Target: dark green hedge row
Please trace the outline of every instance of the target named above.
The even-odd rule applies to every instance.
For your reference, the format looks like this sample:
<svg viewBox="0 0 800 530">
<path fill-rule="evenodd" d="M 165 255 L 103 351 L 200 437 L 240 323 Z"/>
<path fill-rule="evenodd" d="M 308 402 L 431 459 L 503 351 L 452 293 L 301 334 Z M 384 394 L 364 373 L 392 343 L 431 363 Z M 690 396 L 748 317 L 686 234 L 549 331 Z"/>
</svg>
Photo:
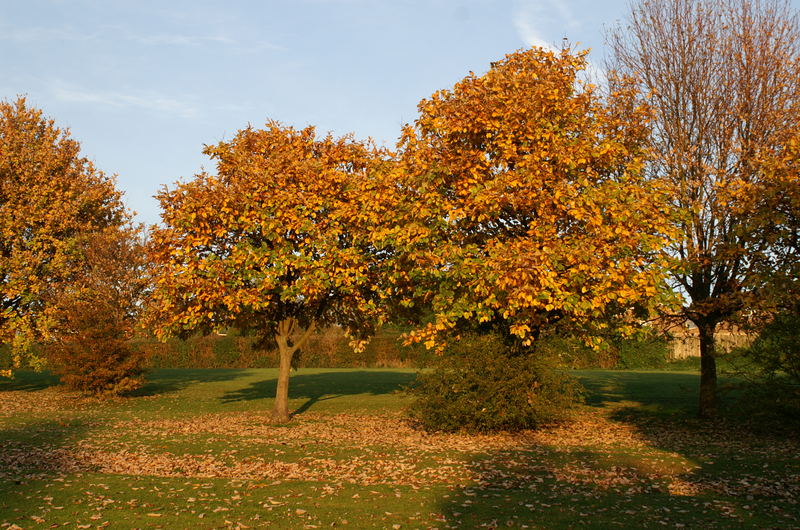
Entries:
<svg viewBox="0 0 800 530">
<path fill-rule="evenodd" d="M 171 339 L 164 343 L 152 339 L 136 341 L 136 346 L 146 351 L 152 368 L 257 368 L 278 366 L 277 350 L 255 348 L 256 338 L 232 332 L 226 335 L 195 336 L 185 340 Z M 297 360 L 297 367 L 341 368 L 354 367 L 419 367 L 428 365 L 434 356 L 421 345 L 403 346 L 400 337 L 402 330 L 390 326 L 380 331 L 367 345 L 363 352 L 355 352 L 340 328 L 330 328 L 323 330 L 311 338 Z"/>
<path fill-rule="evenodd" d="M 151 338 L 134 340 L 133 347 L 144 350 L 151 368 L 257 368 L 277 366 L 277 351 L 254 348 L 255 337 L 243 336 L 234 331 L 225 335 L 196 336 L 185 340 L 173 338 L 164 343 Z M 403 346 L 400 337 L 404 330 L 397 327 L 386 327 L 373 337 L 363 352 L 355 353 L 341 330 L 334 328 L 325 329 L 312 338 L 298 360 L 298 367 L 342 368 L 357 367 L 424 367 L 433 365 L 435 354 L 420 345 Z M 666 340 L 657 338 L 612 340 L 610 348 L 598 351 L 588 348 L 580 339 L 559 337 L 544 338 L 543 348 L 563 367 L 579 369 L 594 368 L 640 369 L 647 368 L 657 369 L 667 366 L 669 349 Z M 7 346 L 0 346 L 0 369 L 11 367 L 11 357 Z"/>
</svg>

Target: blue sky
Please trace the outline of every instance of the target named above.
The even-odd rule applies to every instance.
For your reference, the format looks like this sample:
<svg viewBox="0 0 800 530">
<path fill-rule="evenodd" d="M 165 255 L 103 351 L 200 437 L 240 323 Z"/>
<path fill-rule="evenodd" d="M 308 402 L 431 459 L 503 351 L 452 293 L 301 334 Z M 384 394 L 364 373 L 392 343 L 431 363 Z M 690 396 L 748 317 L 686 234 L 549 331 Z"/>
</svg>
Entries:
<svg viewBox="0 0 800 530">
<path fill-rule="evenodd" d="M 152 196 L 163 185 L 193 176 L 204 165 L 213 171 L 213 166 L 201 153 L 202 146 L 227 139 L 248 123 L 259 127 L 270 117 L 295 126 L 316 125 L 321 132 L 353 133 L 393 146 L 403 123 L 414 121 L 418 100 L 451 85 L 470 71 L 485 72 L 490 62 L 530 44 L 559 44 L 564 37 L 593 49 L 591 60 L 602 65 L 604 28 L 625 17 L 626 0 L 348 0 L 220 1 L 4 0 L 0 20 L 0 99 L 10 100 L 22 94 L 81 142 L 85 154 L 107 173 L 117 174 L 128 204 L 144 223 L 157 223 L 159 208 Z"/>
</svg>

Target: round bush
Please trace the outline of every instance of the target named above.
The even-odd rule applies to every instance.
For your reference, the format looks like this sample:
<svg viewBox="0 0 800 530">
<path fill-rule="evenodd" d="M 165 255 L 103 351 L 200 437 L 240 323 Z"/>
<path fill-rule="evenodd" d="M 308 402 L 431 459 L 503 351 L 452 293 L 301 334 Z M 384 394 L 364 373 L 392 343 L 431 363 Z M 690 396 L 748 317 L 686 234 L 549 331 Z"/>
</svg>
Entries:
<svg viewBox="0 0 800 530">
<path fill-rule="evenodd" d="M 446 354 L 440 358 L 432 371 L 419 374 L 416 383 L 408 391 L 417 398 L 408 410 L 409 416 L 422 428 L 429 431 L 453 431 L 487 432 L 502 430 L 510 431 L 535 428 L 563 420 L 580 400 L 581 389 L 577 381 L 556 368 L 553 358 L 531 352 L 518 353 L 509 348 L 495 335 L 468 337 L 451 346 Z"/>
</svg>

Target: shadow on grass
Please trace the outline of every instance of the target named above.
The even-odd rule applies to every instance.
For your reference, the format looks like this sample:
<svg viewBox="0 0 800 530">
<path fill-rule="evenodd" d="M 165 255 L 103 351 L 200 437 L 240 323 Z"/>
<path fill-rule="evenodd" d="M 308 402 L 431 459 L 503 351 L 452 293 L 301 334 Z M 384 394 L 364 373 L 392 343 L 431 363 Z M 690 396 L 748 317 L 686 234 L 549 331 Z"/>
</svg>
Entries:
<svg viewBox="0 0 800 530">
<path fill-rule="evenodd" d="M 39 391 L 59 384 L 59 377 L 48 371 L 37 372 L 31 371 L 16 371 L 13 378 L 14 379 L 0 378 L 0 391 Z"/>
<path fill-rule="evenodd" d="M 294 411 L 293 415 L 302 414 L 318 402 L 345 396 L 362 394 L 377 395 L 391 394 L 400 390 L 412 383 L 417 375 L 413 373 L 404 372 L 360 370 L 356 371 L 347 371 L 292 375 L 289 385 L 289 399 L 308 399 L 299 408 Z M 254 383 L 245 388 L 228 392 L 221 398 L 224 403 L 270 398 L 274 398 L 277 386 L 277 379 L 271 379 Z"/>
<path fill-rule="evenodd" d="M 143 387 L 129 394 L 132 397 L 141 397 L 152 396 L 176 392 L 194 384 L 203 383 L 228 381 L 236 379 L 246 374 L 248 370 L 236 369 L 156 369 L 145 374 L 147 381 Z"/>
<path fill-rule="evenodd" d="M 8 527 L 7 523 L 27 527 L 31 522 L 30 517 L 41 513 L 46 494 L 40 491 L 42 479 L 51 480 L 76 471 L 75 462 L 62 447 L 73 443 L 85 436 L 89 428 L 85 422 L 78 420 L 48 420 L 28 422 L 22 425 L 0 430 L 0 524 Z"/>
<path fill-rule="evenodd" d="M 670 492 L 667 477 L 633 478 L 624 470 L 614 485 L 591 483 L 591 473 L 608 475 L 608 466 L 591 460 L 599 455 L 590 453 L 549 454 L 539 449 L 531 460 L 531 453 L 514 451 L 502 452 L 471 464 L 477 480 L 473 486 L 456 489 L 439 500 L 438 511 L 446 528 L 458 528 L 627 528 L 681 527 L 688 528 L 793 528 L 798 522 L 795 501 L 789 497 L 733 495 L 716 492 Z M 562 472 L 582 466 L 587 477 L 570 478 Z M 565 459 L 565 463 L 558 463 L 559 457 Z"/>
<path fill-rule="evenodd" d="M 692 416 L 696 414 L 699 391 L 699 375 L 690 373 L 617 371 L 577 371 L 573 373 L 585 388 L 587 398 L 586 403 L 591 406 L 603 408 L 609 406 L 616 407 L 621 405 L 630 404 L 629 408 L 635 409 L 647 414 L 659 416 Z"/>
<path fill-rule="evenodd" d="M 453 491 L 439 502 L 440 511 L 448 527 L 522 527 L 571 528 L 581 526 L 597 528 L 677 526 L 693 528 L 708 527 L 799 527 L 800 513 L 797 509 L 800 487 L 795 477 L 800 476 L 799 444 L 796 439 L 751 431 L 729 418 L 710 422 L 696 419 L 697 376 L 693 374 L 633 372 L 589 371 L 576 374 L 587 389 L 587 401 L 597 419 L 581 429 L 586 440 L 564 442 L 558 435 L 546 436 L 525 449 L 494 452 L 474 458 L 469 463 L 476 484 Z M 631 437 L 613 438 L 619 428 L 631 433 Z"/>
</svg>

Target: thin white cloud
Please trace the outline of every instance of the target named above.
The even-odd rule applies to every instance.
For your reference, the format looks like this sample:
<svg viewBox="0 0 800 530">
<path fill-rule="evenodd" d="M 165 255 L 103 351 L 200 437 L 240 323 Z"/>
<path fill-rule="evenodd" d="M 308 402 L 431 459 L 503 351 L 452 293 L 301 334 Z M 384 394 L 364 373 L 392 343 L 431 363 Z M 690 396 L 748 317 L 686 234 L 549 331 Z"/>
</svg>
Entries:
<svg viewBox="0 0 800 530">
<path fill-rule="evenodd" d="M 560 40 L 573 44 L 569 39 L 570 30 L 580 30 L 580 22 L 573 12 L 567 0 L 515 0 L 513 14 L 513 22 L 515 30 L 522 41 L 528 46 L 535 46 L 554 51 L 560 50 L 557 40 L 549 40 L 546 35 L 553 36 L 556 31 L 560 33 Z M 605 84 L 606 78 L 604 70 L 588 60 L 584 80 L 598 84 Z M 548 28 L 546 32 L 541 28 Z"/>
<path fill-rule="evenodd" d="M 561 37 L 567 37 L 565 29 L 578 29 L 579 23 L 566 2 L 562 0 L 518 0 L 514 1 L 513 22 L 518 35 L 527 46 L 537 46 L 553 50 L 557 49 L 556 43 L 545 38 L 542 28 L 558 28 L 562 33 Z"/>
<path fill-rule="evenodd" d="M 514 21 L 514 25 L 517 32 L 522 41 L 528 46 L 534 46 L 550 50 L 556 51 L 555 46 L 547 42 L 542 36 L 529 17 L 525 16 L 515 16 Z"/>
<path fill-rule="evenodd" d="M 196 46 L 206 44 L 213 44 L 232 45 L 236 43 L 233 40 L 226 37 L 202 36 L 194 36 L 174 34 L 139 34 L 128 32 L 122 35 L 124 39 L 147 45 L 154 45 L 158 46 L 163 45 L 192 46 Z"/>
<path fill-rule="evenodd" d="M 568 2 L 563 0 L 550 0 L 549 4 L 558 12 L 562 21 L 566 23 L 569 29 L 578 29 L 580 26 L 580 22 L 573 12 Z"/>
<path fill-rule="evenodd" d="M 169 34 L 165 33 L 157 34 L 138 33 L 127 31 L 123 31 L 119 37 L 139 44 L 151 46 L 192 46 L 217 45 L 229 47 L 244 51 L 273 50 L 282 51 L 286 48 L 264 40 L 252 41 L 238 41 L 225 36 L 218 35 L 214 36 L 196 35 Z"/>
<path fill-rule="evenodd" d="M 58 99 L 66 102 L 90 104 L 123 109 L 143 109 L 171 114 L 186 118 L 191 118 L 200 114 L 197 106 L 183 100 L 174 99 L 152 91 L 135 93 L 135 92 L 91 90 L 82 88 L 59 81 L 55 83 L 51 89 L 54 96 Z"/>
</svg>

